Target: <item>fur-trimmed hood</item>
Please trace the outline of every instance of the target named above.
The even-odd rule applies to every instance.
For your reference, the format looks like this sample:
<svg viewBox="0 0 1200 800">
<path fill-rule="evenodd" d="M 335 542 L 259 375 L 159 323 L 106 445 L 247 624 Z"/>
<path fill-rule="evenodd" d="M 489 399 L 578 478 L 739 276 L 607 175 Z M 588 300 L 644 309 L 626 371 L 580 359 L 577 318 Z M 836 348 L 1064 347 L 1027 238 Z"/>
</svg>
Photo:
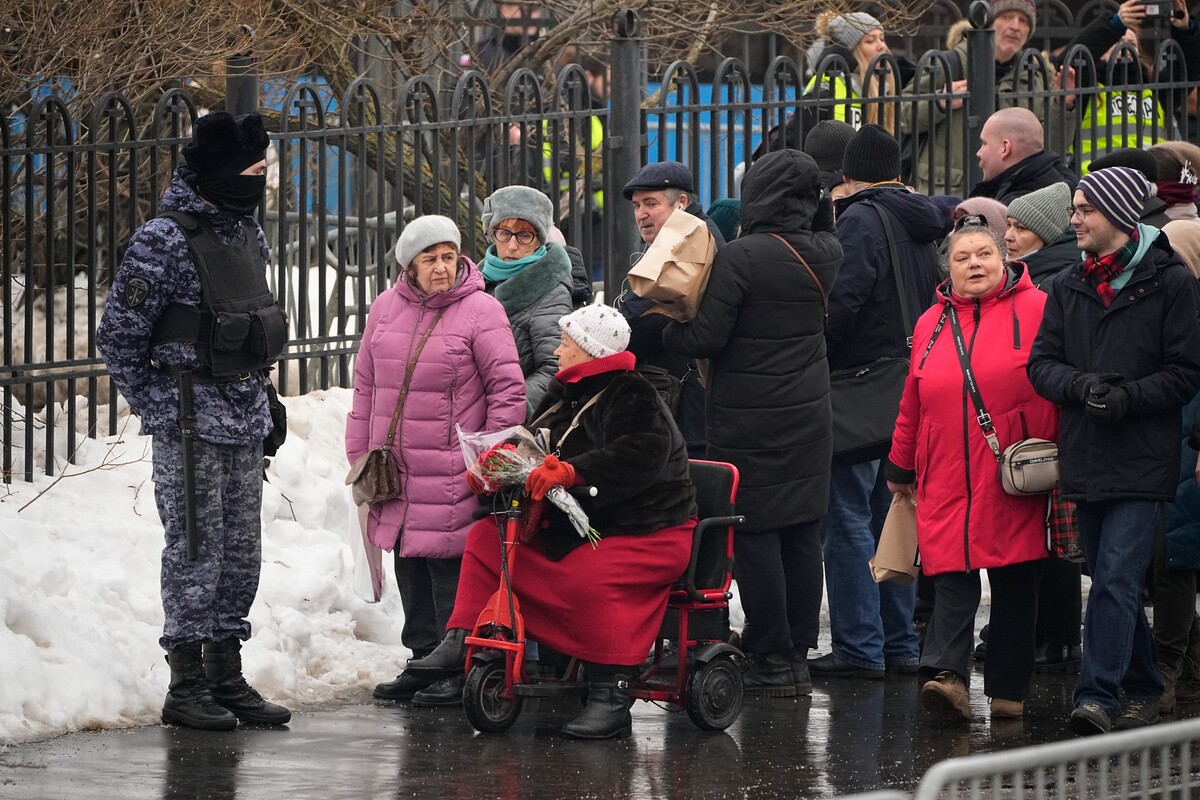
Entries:
<svg viewBox="0 0 1200 800">
<path fill-rule="evenodd" d="M 570 259 L 563 247 L 555 243 L 548 243 L 546 255 L 513 277 L 496 285 L 493 294 L 510 317 L 539 301 L 556 286 L 561 283 L 566 285 L 569 291 L 572 286 Z"/>
</svg>

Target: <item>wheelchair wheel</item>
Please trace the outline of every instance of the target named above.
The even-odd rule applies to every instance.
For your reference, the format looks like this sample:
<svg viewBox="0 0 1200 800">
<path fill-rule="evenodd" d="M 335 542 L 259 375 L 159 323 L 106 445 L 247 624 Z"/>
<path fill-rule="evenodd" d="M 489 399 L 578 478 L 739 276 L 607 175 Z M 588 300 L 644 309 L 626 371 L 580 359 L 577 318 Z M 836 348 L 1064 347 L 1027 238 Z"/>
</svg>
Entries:
<svg viewBox="0 0 1200 800">
<path fill-rule="evenodd" d="M 523 699 L 518 697 L 506 699 L 501 696 L 506 684 L 506 666 L 504 658 L 495 658 L 472 667 L 465 681 L 463 696 L 463 705 L 468 720 L 476 730 L 486 733 L 503 732 L 510 728 L 522 711 Z"/>
<path fill-rule="evenodd" d="M 699 667 L 693 672 L 688 681 L 686 710 L 693 723 L 703 730 L 725 730 L 740 716 L 744 697 L 744 686 L 741 670 L 730 656 L 722 655 Z"/>
</svg>

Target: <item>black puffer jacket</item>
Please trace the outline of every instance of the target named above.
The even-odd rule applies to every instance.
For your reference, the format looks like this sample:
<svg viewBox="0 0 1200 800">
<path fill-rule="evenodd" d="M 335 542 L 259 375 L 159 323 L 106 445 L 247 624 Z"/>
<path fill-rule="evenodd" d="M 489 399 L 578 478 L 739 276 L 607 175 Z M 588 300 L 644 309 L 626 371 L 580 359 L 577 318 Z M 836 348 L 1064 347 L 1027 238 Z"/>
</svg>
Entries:
<svg viewBox="0 0 1200 800">
<path fill-rule="evenodd" d="M 832 286 L 843 257 L 834 231 L 831 202 L 819 200 L 818 168 L 810 156 L 793 149 L 770 152 L 752 166 L 743 181 L 741 214 L 742 236 L 717 252 L 708 288 L 692 323 L 670 323 L 663 332 L 664 346 L 693 357 L 713 359 L 708 391 L 708 456 L 735 464 L 742 474 L 737 509 L 748 518 L 742 532 L 766 531 L 817 519 L 826 513 L 832 446 L 828 371 L 824 333 L 824 308 L 821 290 L 784 244 L 768 234 L 779 233 L 804 257 L 824 287 Z"/>
<path fill-rule="evenodd" d="M 1060 273 L 1052 282 L 1041 327 L 1028 360 L 1028 375 L 1039 395 L 1062 406 L 1060 428 L 1060 469 L 1062 490 L 1067 499 L 1093 501 L 1123 498 L 1171 502 L 1176 492 L 1180 454 L 1180 411 L 1200 389 L 1200 292 L 1195 279 L 1157 232 L 1143 225 L 1139 227 L 1143 243 L 1133 273 L 1107 309 L 1078 265 Z M 1118 373 L 1130 397 L 1127 415 L 1114 424 L 1103 425 L 1091 420 L 1068 389 L 1080 373 Z"/>
<path fill-rule="evenodd" d="M 988 197 L 1007 205 L 1017 198 L 1059 182 L 1066 182 L 1073 193 L 1079 180 L 1073 171 L 1068 168 L 1062 156 L 1050 150 L 1042 150 L 1026 158 L 1010 167 L 991 179 L 980 181 L 971 192 L 971 197 Z"/>
<path fill-rule="evenodd" d="M 604 536 L 644 534 L 681 524 L 696 514 L 694 489 L 688 474 L 688 459 L 683 437 L 659 399 L 657 391 L 636 372 L 621 370 L 591 375 L 571 384 L 553 380 L 541 405 L 532 416 L 537 428 L 549 428 L 551 443 L 558 443 L 576 415 L 597 393 L 604 395 L 581 415 L 580 424 L 563 443 L 559 455 L 574 467 L 581 482 L 597 488 L 596 496 L 579 499 L 591 525 Z M 584 542 L 563 513 L 547 503 L 546 518 L 548 526 L 541 537 L 549 557 L 557 561 Z M 561 398 L 564 405 L 544 418 L 538 417 Z"/>
</svg>

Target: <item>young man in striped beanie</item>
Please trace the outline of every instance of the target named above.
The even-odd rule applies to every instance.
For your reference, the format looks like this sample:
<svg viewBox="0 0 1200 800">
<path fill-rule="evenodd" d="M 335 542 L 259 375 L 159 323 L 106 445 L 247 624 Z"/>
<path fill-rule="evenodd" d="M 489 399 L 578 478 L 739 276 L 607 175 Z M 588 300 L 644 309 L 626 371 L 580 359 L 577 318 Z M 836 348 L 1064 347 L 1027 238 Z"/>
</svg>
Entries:
<svg viewBox="0 0 1200 800">
<path fill-rule="evenodd" d="M 1070 220 L 1083 256 L 1079 264 L 1055 276 L 1027 370 L 1037 393 L 1060 406 L 1060 486 L 1065 497 L 1077 503 L 1080 535 L 1092 583 L 1085 615 L 1084 650 L 1069 726 L 1080 735 L 1141 727 L 1157 722 L 1164 681 L 1157 664 L 1152 634 L 1140 600 L 1165 505 L 1175 497 L 1180 455 L 1180 411 L 1200 388 L 1200 293 L 1197 283 L 1158 230 L 1137 222 L 1152 187 L 1141 172 L 1114 166 L 1085 175 L 1074 194 Z"/>
</svg>

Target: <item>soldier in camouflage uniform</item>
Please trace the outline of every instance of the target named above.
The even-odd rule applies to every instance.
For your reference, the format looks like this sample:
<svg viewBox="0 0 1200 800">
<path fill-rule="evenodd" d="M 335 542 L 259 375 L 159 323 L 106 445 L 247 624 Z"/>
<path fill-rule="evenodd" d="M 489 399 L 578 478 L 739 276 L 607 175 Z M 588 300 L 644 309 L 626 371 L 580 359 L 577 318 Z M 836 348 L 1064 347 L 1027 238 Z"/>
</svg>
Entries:
<svg viewBox="0 0 1200 800">
<path fill-rule="evenodd" d="M 265 285 L 268 250 L 265 235 L 252 215 L 264 195 L 267 134 L 257 113 L 235 118 L 224 111 L 197 119 L 192 140 L 182 151 L 188 166 L 178 168 L 161 200 L 162 214 L 136 231 L 111 287 L 96 339 L 115 383 L 141 421 L 142 433 L 153 437 L 153 475 L 157 507 L 166 533 L 161 565 L 161 594 L 166 622 L 160 644 L 166 650 L 172 678 L 162 713 L 163 721 L 201 729 L 230 730 L 242 721 L 282 725 L 291 718 L 288 709 L 265 701 L 246 682 L 241 672 L 240 645 L 251 634 L 248 617 L 260 576 L 263 440 L 274 427 L 268 404 L 268 369 L 286 340 L 286 320 Z M 195 421 L 181 433 L 180 397 L 186 373 Z M 190 559 L 185 533 L 190 493 L 198 550 Z M 190 449 L 191 473 L 187 471 L 185 451 Z"/>
</svg>

